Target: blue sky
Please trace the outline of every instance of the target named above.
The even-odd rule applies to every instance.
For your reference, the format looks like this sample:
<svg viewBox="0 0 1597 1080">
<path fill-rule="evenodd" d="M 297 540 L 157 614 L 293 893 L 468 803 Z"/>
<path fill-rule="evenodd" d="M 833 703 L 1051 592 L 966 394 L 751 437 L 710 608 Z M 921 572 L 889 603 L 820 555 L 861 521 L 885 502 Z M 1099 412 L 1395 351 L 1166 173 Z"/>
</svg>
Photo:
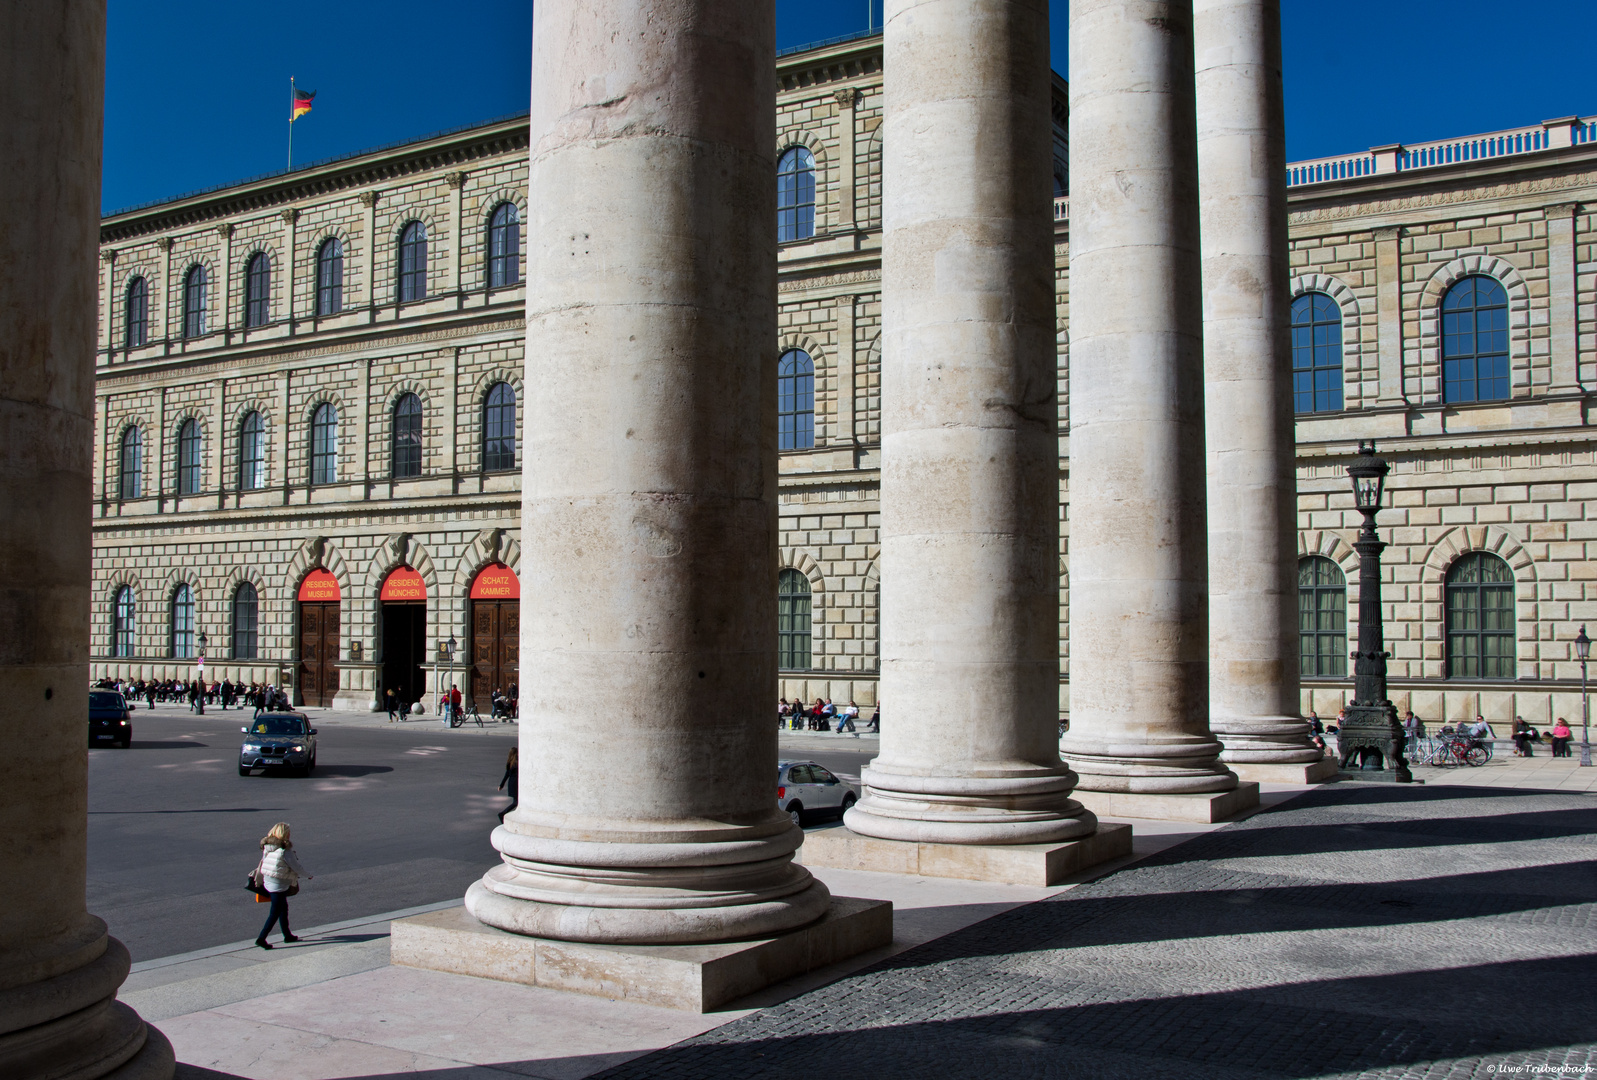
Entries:
<svg viewBox="0 0 1597 1080">
<path fill-rule="evenodd" d="M 307 5 L 177 0 L 110 0 L 103 207 L 112 210 L 279 170 L 286 166 L 288 78 L 318 93 L 314 111 L 295 125 L 295 160 L 302 163 L 526 111 L 530 0 L 469 0 L 447 9 L 423 0 L 327 0 Z M 1597 113 L 1597 91 L 1585 35 L 1591 0 L 1540 0 L 1511 7 L 1486 0 L 1342 0 L 1333 6 L 1308 0 L 1283 0 L 1289 157 L 1299 160 L 1399 141 L 1413 142 L 1512 127 L 1574 113 Z M 866 29 L 868 0 L 777 0 L 779 48 Z M 1053 67 L 1066 76 L 1068 0 L 1051 0 Z M 873 21 L 879 26 L 882 0 L 869 0 Z"/>
</svg>

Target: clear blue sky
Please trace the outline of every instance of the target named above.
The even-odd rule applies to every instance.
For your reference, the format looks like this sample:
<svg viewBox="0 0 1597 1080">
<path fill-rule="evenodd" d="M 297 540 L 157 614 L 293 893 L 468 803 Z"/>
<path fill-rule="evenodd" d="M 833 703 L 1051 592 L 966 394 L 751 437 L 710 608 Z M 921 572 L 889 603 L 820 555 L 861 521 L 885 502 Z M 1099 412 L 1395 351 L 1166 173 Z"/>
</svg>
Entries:
<svg viewBox="0 0 1597 1080">
<path fill-rule="evenodd" d="M 219 3 L 214 0 L 110 0 L 104 207 L 110 211 L 285 168 L 289 75 L 318 94 L 313 112 L 295 125 L 295 161 L 307 162 L 526 111 L 530 0 L 468 0 L 456 6 L 411 0 L 334 0 L 308 4 Z M 1303 159 L 1397 141 L 1416 141 L 1495 130 L 1574 113 L 1597 113 L 1597 92 L 1586 32 L 1593 9 L 1589 0 L 1540 0 L 1511 6 L 1483 0 L 1344 0 L 1332 7 L 1308 0 L 1283 0 L 1289 157 Z M 779 48 L 866 29 L 868 0 L 777 0 Z M 1053 0 L 1053 67 L 1068 77 L 1066 41 L 1067 0 Z M 881 0 L 869 0 L 875 23 L 881 22 Z"/>
</svg>

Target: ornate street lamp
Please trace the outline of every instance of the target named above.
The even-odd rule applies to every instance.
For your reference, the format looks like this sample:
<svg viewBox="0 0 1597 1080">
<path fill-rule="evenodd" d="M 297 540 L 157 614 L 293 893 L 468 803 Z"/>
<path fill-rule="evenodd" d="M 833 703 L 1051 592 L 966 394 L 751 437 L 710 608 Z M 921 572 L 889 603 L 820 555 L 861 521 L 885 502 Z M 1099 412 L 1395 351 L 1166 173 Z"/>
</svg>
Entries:
<svg viewBox="0 0 1597 1080">
<path fill-rule="evenodd" d="M 198 647 L 198 676 L 200 685 L 195 700 L 197 714 L 203 715 L 205 702 L 205 687 L 204 664 L 208 639 L 203 630 L 198 633 L 197 639 Z"/>
<path fill-rule="evenodd" d="M 1588 767 L 1592 765 L 1591 750 L 1589 740 L 1589 701 L 1587 689 L 1587 666 L 1592 642 L 1587 635 L 1583 624 L 1574 642 L 1576 654 L 1581 664 L 1582 678 L 1582 737 L 1580 767 Z"/>
<path fill-rule="evenodd" d="M 1348 468 L 1357 508 L 1363 516 L 1363 525 L 1353 546 L 1360 558 L 1358 648 L 1350 654 L 1354 662 L 1354 699 L 1347 705 L 1344 723 L 1337 734 L 1342 778 L 1406 783 L 1413 781 L 1405 755 L 1405 734 L 1387 694 L 1387 661 L 1381 617 L 1380 555 L 1386 545 L 1377 536 L 1375 521 L 1382 504 L 1384 481 L 1391 466 L 1376 455 L 1374 441 L 1359 444 L 1358 456 Z"/>
</svg>

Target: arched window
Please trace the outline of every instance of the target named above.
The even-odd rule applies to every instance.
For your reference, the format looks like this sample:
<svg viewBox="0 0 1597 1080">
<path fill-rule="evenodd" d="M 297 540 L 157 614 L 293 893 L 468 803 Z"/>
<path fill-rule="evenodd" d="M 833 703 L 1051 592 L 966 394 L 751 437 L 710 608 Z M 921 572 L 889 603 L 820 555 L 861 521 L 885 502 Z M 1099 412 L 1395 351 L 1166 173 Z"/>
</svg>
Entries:
<svg viewBox="0 0 1597 1080">
<path fill-rule="evenodd" d="M 806 239 L 813 236 L 815 229 L 815 206 L 816 202 L 814 161 L 810 151 L 802 147 L 794 147 L 783 153 L 778 164 L 778 240 L 782 242 Z"/>
<path fill-rule="evenodd" d="M 259 610 L 257 589 L 248 581 L 240 584 L 234 593 L 232 609 L 231 640 L 231 658 L 235 660 L 256 659 L 258 654 L 258 620 Z"/>
<path fill-rule="evenodd" d="M 136 627 L 136 608 L 133 590 L 128 586 L 124 585 L 117 590 L 113 603 L 112 620 L 112 656 L 119 658 L 131 658 L 134 654 Z"/>
<path fill-rule="evenodd" d="M 807 449 L 814 446 L 814 366 L 807 352 L 795 349 L 783 353 L 779 361 L 778 396 L 779 450 Z"/>
<path fill-rule="evenodd" d="M 134 499 L 142 497 L 142 431 L 136 426 L 129 426 L 124 432 L 121 440 L 119 466 L 119 477 L 120 499 Z"/>
<path fill-rule="evenodd" d="M 1058 158 L 1054 158 L 1052 166 L 1053 186 L 1053 198 L 1061 198 L 1068 196 L 1068 166 Z"/>
<path fill-rule="evenodd" d="M 190 495 L 199 492 L 201 483 L 201 442 L 200 431 L 197 421 L 191 418 L 183 422 L 179 429 L 178 440 L 177 485 L 179 495 Z"/>
<path fill-rule="evenodd" d="M 315 411 L 312 418 L 310 469 L 311 476 L 310 483 L 314 485 L 336 483 L 338 478 L 337 460 L 338 452 L 338 418 L 336 409 L 331 403 L 323 402 Z"/>
<path fill-rule="evenodd" d="M 316 316 L 326 316 L 339 313 L 342 309 L 343 257 L 341 242 L 337 237 L 330 237 L 318 247 L 316 262 Z"/>
<path fill-rule="evenodd" d="M 513 470 L 515 466 L 516 444 L 516 399 L 514 390 L 508 383 L 500 382 L 490 388 L 485 398 L 483 422 L 483 470 L 489 472 Z"/>
<path fill-rule="evenodd" d="M 258 490 L 264 487 L 264 451 L 263 422 L 259 413 L 252 410 L 244 418 L 240 426 L 238 487 L 243 491 Z"/>
<path fill-rule="evenodd" d="M 498 288 L 514 286 L 519 282 L 519 246 L 520 234 L 518 208 L 512 203 L 507 202 L 499 206 L 492 215 L 489 232 L 489 288 Z"/>
<path fill-rule="evenodd" d="M 1291 308 L 1292 362 L 1295 411 L 1299 414 L 1341 410 L 1343 406 L 1342 312 L 1335 301 L 1325 293 L 1309 292 L 1294 299 Z"/>
<path fill-rule="evenodd" d="M 1443 383 L 1443 401 L 1448 403 L 1509 399 L 1508 309 L 1506 291 L 1496 280 L 1483 276 L 1469 276 L 1454 284 L 1443 299 L 1441 316 Z"/>
<path fill-rule="evenodd" d="M 1516 677 L 1514 578 L 1510 566 L 1499 557 L 1482 551 L 1464 555 L 1448 571 L 1446 584 L 1447 673 L 1449 677 L 1495 679 L 1511 679 Z"/>
<path fill-rule="evenodd" d="M 811 589 L 807 577 L 799 570 L 789 568 L 780 570 L 778 584 L 778 630 L 779 668 L 783 670 L 808 670 L 811 666 Z"/>
<path fill-rule="evenodd" d="M 207 272 L 203 265 L 195 265 L 189 269 L 184 280 L 183 305 L 183 338 L 194 338 L 206 334 Z"/>
<path fill-rule="evenodd" d="M 394 479 L 418 477 L 422 471 L 422 426 L 423 414 L 421 401 L 415 393 L 407 393 L 400 397 L 393 410 L 391 461 L 391 474 Z"/>
<path fill-rule="evenodd" d="M 266 252 L 256 252 L 246 264 L 246 282 L 245 327 L 265 326 L 270 320 L 270 262 Z"/>
<path fill-rule="evenodd" d="M 170 608 L 170 627 L 169 656 L 173 658 L 187 658 L 195 656 L 195 607 L 193 593 L 188 584 L 180 584 L 172 594 Z"/>
<path fill-rule="evenodd" d="M 1347 600 L 1345 574 L 1335 562 L 1322 556 L 1312 556 L 1299 561 L 1298 590 L 1300 622 L 1300 674 L 1305 677 L 1345 677 L 1348 653 L 1346 627 Z"/>
<path fill-rule="evenodd" d="M 129 282 L 126 292 L 124 311 L 124 348 L 131 349 L 142 347 L 148 342 L 148 284 L 143 276 L 136 276 Z"/>
<path fill-rule="evenodd" d="M 412 221 L 402 230 L 399 255 L 398 298 L 401 303 L 419 301 L 426 297 L 427 245 L 425 226 L 420 221 Z"/>
</svg>

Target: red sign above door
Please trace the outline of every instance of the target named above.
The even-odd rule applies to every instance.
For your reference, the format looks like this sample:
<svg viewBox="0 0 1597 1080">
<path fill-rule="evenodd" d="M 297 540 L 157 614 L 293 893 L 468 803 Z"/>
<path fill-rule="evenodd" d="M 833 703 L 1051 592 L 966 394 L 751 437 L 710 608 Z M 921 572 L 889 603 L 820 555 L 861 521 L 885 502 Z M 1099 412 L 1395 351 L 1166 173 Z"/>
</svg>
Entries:
<svg viewBox="0 0 1597 1080">
<path fill-rule="evenodd" d="M 408 601 L 426 601 L 426 590 L 424 581 L 418 572 L 408 567 L 399 567 L 390 572 L 383 584 L 380 595 L 380 600 L 385 602 Z"/>
<path fill-rule="evenodd" d="M 474 600 L 490 600 L 519 599 L 519 581 L 514 571 L 505 564 L 495 563 L 483 568 L 476 577 L 471 588 L 470 598 Z"/>
<path fill-rule="evenodd" d="M 338 581 L 330 572 L 324 569 L 316 569 L 306 576 L 299 588 L 297 599 L 302 602 L 340 602 L 341 596 Z"/>
</svg>

